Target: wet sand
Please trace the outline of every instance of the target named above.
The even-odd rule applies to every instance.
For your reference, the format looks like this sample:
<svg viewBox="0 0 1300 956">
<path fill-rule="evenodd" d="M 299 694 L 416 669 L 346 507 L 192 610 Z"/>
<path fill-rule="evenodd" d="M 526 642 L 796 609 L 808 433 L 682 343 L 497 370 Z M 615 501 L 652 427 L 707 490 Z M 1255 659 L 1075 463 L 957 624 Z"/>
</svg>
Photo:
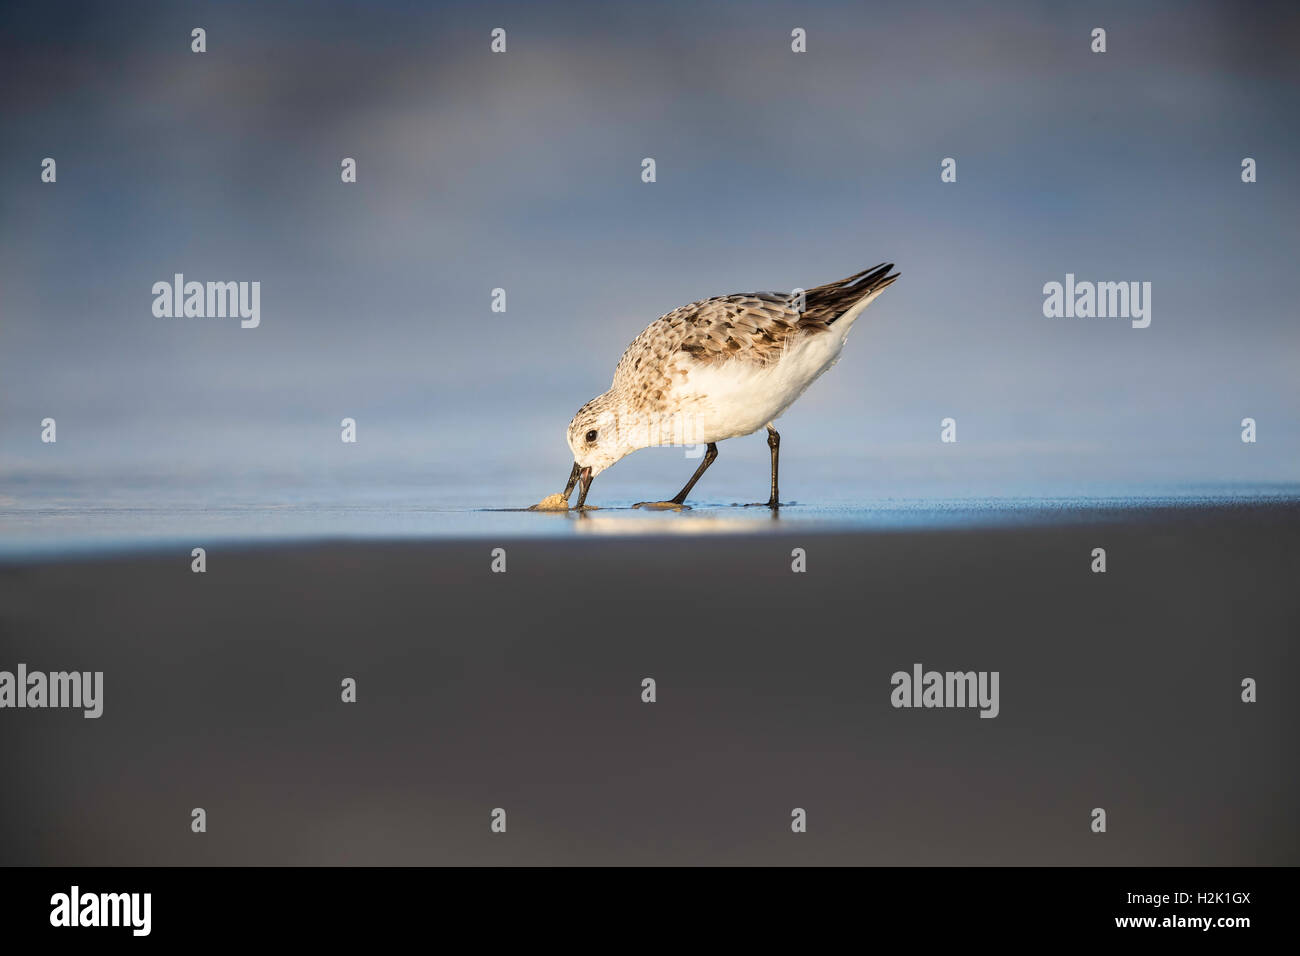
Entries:
<svg viewBox="0 0 1300 956">
<path fill-rule="evenodd" d="M 1086 524 L 976 530 L 607 537 L 209 548 L 206 574 L 191 573 L 189 551 L 0 565 L 0 669 L 104 671 L 104 716 L 94 721 L 75 711 L 0 709 L 0 862 L 8 864 L 1298 864 L 1295 649 L 1300 630 L 1300 507 L 1276 505 L 1134 513 Z M 890 675 L 919 663 L 927 669 L 1000 672 L 1000 715 L 982 720 L 975 709 L 894 709 Z M 1240 701 L 1242 678 L 1258 680 L 1258 703 Z M 193 807 L 207 810 L 208 833 L 190 832 Z M 1094 807 L 1107 809 L 1107 833 L 1089 831 Z M 1090 572 L 1094 547 L 1107 549 L 1107 573 Z M 807 810 L 807 833 L 790 832 L 792 809 Z M 341 702 L 341 680 L 357 680 L 357 703 Z M 507 833 L 491 833 L 491 812 L 506 809 Z M 657 701 L 642 702 L 644 677 L 656 680 Z M 791 572 L 793 549 L 804 549 L 807 572 Z M 505 549 L 506 573 L 493 573 L 494 548 Z"/>
</svg>

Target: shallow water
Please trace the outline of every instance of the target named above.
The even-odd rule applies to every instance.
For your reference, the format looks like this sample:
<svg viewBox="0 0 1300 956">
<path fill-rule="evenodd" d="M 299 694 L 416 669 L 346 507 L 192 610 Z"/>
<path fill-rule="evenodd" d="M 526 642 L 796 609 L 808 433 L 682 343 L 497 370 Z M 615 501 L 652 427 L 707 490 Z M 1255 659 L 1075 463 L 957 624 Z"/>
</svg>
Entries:
<svg viewBox="0 0 1300 956">
<path fill-rule="evenodd" d="M 632 509 L 632 500 L 599 500 L 599 509 L 585 513 L 527 511 L 539 497 L 518 488 L 492 489 L 370 486 L 359 489 L 292 485 L 241 487 L 237 495 L 209 486 L 198 495 L 193 486 L 168 483 L 90 494 L 81 486 L 27 488 L 0 496 L 0 556 L 53 558 L 70 554 L 337 539 L 442 539 L 644 535 L 754 534 L 808 530 L 819 532 L 927 530 L 1068 524 L 1156 517 L 1177 509 L 1300 504 L 1300 486 L 1185 488 L 1055 496 L 843 496 L 843 489 L 814 489 L 808 501 L 791 500 L 777 513 L 722 500 L 698 499 L 682 512 Z"/>
</svg>

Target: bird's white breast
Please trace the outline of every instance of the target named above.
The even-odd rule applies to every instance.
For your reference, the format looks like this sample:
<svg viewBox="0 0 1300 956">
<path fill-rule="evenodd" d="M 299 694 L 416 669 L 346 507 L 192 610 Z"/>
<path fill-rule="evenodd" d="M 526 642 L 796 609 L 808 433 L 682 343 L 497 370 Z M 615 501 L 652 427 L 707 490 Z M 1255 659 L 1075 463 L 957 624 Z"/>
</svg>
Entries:
<svg viewBox="0 0 1300 956">
<path fill-rule="evenodd" d="M 847 329 L 841 334 L 837 330 L 804 333 L 795 338 L 778 362 L 761 365 L 740 358 L 714 363 L 690 363 L 683 378 L 673 389 L 672 401 L 687 419 L 688 443 L 707 443 L 750 434 L 777 418 L 824 372 L 835 364 L 843 350 Z"/>
</svg>

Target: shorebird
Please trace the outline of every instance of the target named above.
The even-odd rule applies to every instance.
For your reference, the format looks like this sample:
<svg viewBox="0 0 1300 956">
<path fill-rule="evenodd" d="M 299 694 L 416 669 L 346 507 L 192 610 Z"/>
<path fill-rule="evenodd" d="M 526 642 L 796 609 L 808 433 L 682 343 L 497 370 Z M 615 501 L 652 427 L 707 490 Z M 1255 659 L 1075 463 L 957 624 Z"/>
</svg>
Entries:
<svg viewBox="0 0 1300 956">
<path fill-rule="evenodd" d="M 660 444 L 706 444 L 702 462 L 678 494 L 665 502 L 638 502 L 634 507 L 681 508 L 695 484 L 717 457 L 717 442 L 767 429 L 771 461 L 770 509 L 779 509 L 778 468 L 780 437 L 773 423 L 821 375 L 839 360 L 850 328 L 866 307 L 898 277 L 891 262 L 806 291 L 745 293 L 708 298 L 681 307 L 655 320 L 628 346 L 617 365 L 610 390 L 582 405 L 567 428 L 567 440 L 575 460 L 562 497 L 567 501 L 575 485 L 581 487 L 576 507 L 583 509 L 593 478 L 634 450 Z"/>
</svg>

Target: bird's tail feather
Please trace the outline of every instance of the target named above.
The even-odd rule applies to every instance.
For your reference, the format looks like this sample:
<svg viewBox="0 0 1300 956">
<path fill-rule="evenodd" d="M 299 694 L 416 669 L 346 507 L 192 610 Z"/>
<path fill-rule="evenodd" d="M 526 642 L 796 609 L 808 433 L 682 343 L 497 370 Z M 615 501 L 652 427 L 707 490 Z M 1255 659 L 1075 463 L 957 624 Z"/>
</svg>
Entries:
<svg viewBox="0 0 1300 956">
<path fill-rule="evenodd" d="M 807 290 L 804 295 L 805 301 L 802 322 L 829 326 L 853 309 L 854 317 L 862 310 L 853 308 L 860 303 L 865 304 L 864 299 L 873 298 L 896 280 L 900 274 L 889 275 L 894 263 L 884 263 L 838 281 Z"/>
</svg>

